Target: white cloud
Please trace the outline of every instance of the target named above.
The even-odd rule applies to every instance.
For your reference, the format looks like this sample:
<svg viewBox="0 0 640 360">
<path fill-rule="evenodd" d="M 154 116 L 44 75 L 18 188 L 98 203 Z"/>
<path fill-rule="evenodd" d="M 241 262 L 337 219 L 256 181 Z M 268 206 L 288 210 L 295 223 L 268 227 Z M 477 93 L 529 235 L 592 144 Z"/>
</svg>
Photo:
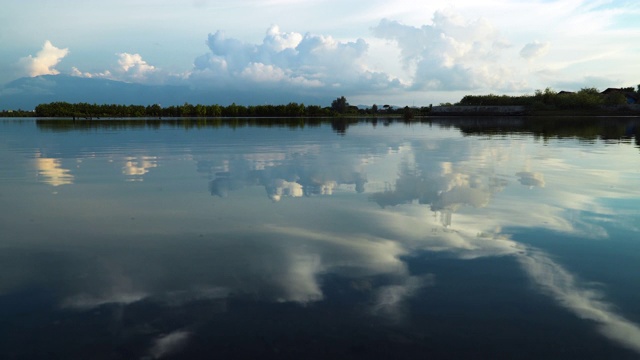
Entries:
<svg viewBox="0 0 640 360">
<path fill-rule="evenodd" d="M 184 74 L 172 74 L 164 73 L 158 68 L 146 62 L 139 53 L 138 54 L 124 53 L 116 53 L 117 61 L 112 68 L 112 70 L 107 70 L 100 72 L 85 72 L 74 66 L 71 71 L 70 76 L 90 78 L 100 78 L 119 81 L 143 83 L 162 83 L 171 78 L 180 79 Z"/>
<path fill-rule="evenodd" d="M 207 86 L 221 86 L 244 88 L 259 84 L 264 89 L 277 89 L 283 91 L 282 84 L 301 89 L 313 89 L 318 92 L 326 91 L 334 95 L 335 87 L 356 92 L 370 91 L 371 88 L 390 88 L 397 87 L 399 83 L 386 74 L 369 70 L 365 58 L 369 45 L 362 39 L 346 42 L 340 41 L 328 36 L 282 31 L 275 25 L 268 29 L 261 44 L 252 44 L 228 37 L 221 31 L 209 35 L 207 42 L 210 52 L 195 59 L 191 80 Z"/>
<path fill-rule="evenodd" d="M 500 57 L 503 51 L 509 48 L 509 43 L 489 21 L 481 18 L 470 22 L 456 13 L 439 11 L 434 14 L 431 25 L 416 27 L 385 19 L 373 29 L 375 36 L 393 41 L 401 49 L 401 60 L 404 66 L 413 73 L 413 90 L 462 90 L 484 88 L 510 89 L 522 89 L 526 84 L 515 76 L 515 70 L 500 63 Z"/>
<path fill-rule="evenodd" d="M 63 58 L 69 54 L 69 49 L 67 48 L 62 49 L 55 47 L 48 39 L 44 44 L 42 49 L 39 51 L 35 57 L 30 55 L 19 60 L 19 62 L 25 69 L 29 76 L 33 77 L 43 75 L 56 75 L 60 72 L 54 68 Z"/>
<path fill-rule="evenodd" d="M 272 65 L 266 65 L 262 63 L 251 63 L 241 72 L 241 76 L 249 80 L 257 82 L 276 82 L 280 81 L 285 80 L 287 76 L 283 70 L 279 68 Z"/>
<path fill-rule="evenodd" d="M 149 64 L 143 60 L 141 54 L 117 53 L 119 58 L 118 60 L 119 70 L 127 76 L 133 79 L 140 80 L 144 79 L 151 73 L 157 71 L 157 68 Z"/>
<path fill-rule="evenodd" d="M 293 32 L 289 33 L 282 33 L 277 25 L 274 25 L 267 30 L 267 37 L 265 38 L 263 46 L 267 46 L 271 48 L 271 50 L 278 52 L 282 51 L 286 49 L 295 49 L 300 43 L 303 39 L 303 36 L 301 34 Z"/>
<path fill-rule="evenodd" d="M 532 60 L 543 56 L 547 54 L 550 48 L 550 43 L 544 42 L 535 41 L 527 44 L 520 50 L 520 56 L 528 60 Z"/>
<path fill-rule="evenodd" d="M 79 77 L 94 78 L 103 78 L 112 79 L 113 77 L 112 73 L 108 70 L 103 71 L 105 72 L 96 73 L 84 72 L 80 71 L 77 67 L 72 67 L 71 76 Z"/>
</svg>

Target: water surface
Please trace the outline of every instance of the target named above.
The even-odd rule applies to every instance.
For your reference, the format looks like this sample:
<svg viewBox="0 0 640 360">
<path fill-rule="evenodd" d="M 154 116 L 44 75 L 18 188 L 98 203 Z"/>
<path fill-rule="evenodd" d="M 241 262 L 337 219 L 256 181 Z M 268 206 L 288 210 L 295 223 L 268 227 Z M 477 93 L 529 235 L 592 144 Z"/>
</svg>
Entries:
<svg viewBox="0 0 640 360">
<path fill-rule="evenodd" d="M 0 351 L 5 359 L 338 358 L 520 358 L 634 359 L 640 357 L 640 224 L 640 154 L 637 119 L 598 119 L 585 123 L 528 122 L 522 119 L 450 120 L 407 124 L 392 122 L 313 122 L 270 120 L 271 127 L 247 120 L 121 121 L 79 122 L 25 119 L 0 121 Z"/>
</svg>

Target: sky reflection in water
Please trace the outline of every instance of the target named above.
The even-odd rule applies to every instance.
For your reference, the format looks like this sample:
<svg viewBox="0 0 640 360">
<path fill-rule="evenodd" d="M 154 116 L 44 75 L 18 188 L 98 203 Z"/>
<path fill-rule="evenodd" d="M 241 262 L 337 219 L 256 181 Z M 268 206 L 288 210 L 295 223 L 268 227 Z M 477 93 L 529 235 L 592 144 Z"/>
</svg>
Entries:
<svg viewBox="0 0 640 360">
<path fill-rule="evenodd" d="M 430 351 L 435 357 L 505 356 L 511 347 L 495 336 L 505 318 L 521 326 L 515 341 L 532 357 L 547 355 L 636 357 L 640 352 L 637 276 L 640 190 L 639 148 L 628 141 L 584 141 L 574 138 L 541 138 L 527 134 L 462 134 L 458 128 L 433 124 L 352 125 L 340 136 L 327 125 L 295 129 L 256 127 L 185 128 L 170 126 L 50 130 L 28 122 L 2 122 L 2 178 L 0 184 L 3 274 L 0 284 L 0 300 L 9 319 L 2 327 L 5 354 L 38 358 L 53 353 L 68 358 L 86 357 L 95 338 L 107 338 L 119 345 L 101 348 L 102 355 L 126 358 L 203 357 L 218 341 L 228 344 L 235 331 L 246 347 L 227 345 L 228 354 L 264 353 L 254 338 L 263 329 L 289 337 L 318 321 L 309 336 L 329 347 L 349 349 L 329 355 L 341 357 L 366 356 L 368 346 L 381 341 L 403 358 Z M 519 304 L 518 291 L 552 300 L 553 305 L 576 320 L 575 333 L 557 333 L 560 319 L 542 319 L 517 307 L 535 309 L 537 300 Z M 470 291 L 463 298 L 447 299 L 452 305 L 436 310 L 423 309 L 453 285 L 442 281 L 454 273 Z M 288 325 L 267 325 L 235 320 L 234 325 L 225 324 L 225 316 L 264 316 L 279 311 Z M 500 267 L 481 278 L 481 291 L 475 290 L 466 269 L 484 258 Z M 302 344 L 272 339 L 268 352 L 304 353 Z M 329 339 L 326 330 L 341 323 L 367 335 L 367 342 L 353 334 Z M 538 352 L 526 329 L 540 322 L 547 333 Z M 62 322 L 88 329 L 76 342 L 39 339 L 74 335 Z M 440 342 L 444 336 L 452 342 L 471 340 L 467 351 Z M 452 331 L 437 320 L 442 312 L 451 314 Z M 527 280 L 500 282 L 517 271 Z M 35 338 L 41 350 L 19 348 Z M 565 340 L 565 348 L 552 349 L 549 344 Z M 624 272 L 623 281 L 607 282 Z M 473 309 L 484 302 L 490 305 L 487 309 Z M 584 334 L 597 333 L 598 342 Z M 377 324 L 373 331 L 364 324 Z"/>
</svg>

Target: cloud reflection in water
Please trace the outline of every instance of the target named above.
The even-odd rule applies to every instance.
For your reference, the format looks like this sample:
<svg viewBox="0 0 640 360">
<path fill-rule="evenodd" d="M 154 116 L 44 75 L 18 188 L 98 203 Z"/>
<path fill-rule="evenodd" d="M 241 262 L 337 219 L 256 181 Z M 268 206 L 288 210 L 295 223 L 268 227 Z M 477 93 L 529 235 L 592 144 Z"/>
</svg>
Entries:
<svg viewBox="0 0 640 360">
<path fill-rule="evenodd" d="M 74 183 L 74 176 L 69 169 L 63 168 L 59 159 L 41 157 L 39 153 L 35 160 L 35 165 L 42 182 L 51 185 L 55 187 L 63 185 L 69 185 Z"/>
<path fill-rule="evenodd" d="M 545 154 L 521 163 L 526 151 L 515 146 L 467 142 L 450 142 L 445 131 L 442 139 L 389 141 L 371 140 L 360 153 L 344 151 L 336 145 L 300 147 L 287 151 L 250 147 L 233 149 L 240 153 L 196 154 L 190 159 L 199 176 L 196 183 L 183 183 L 189 191 L 142 210 L 133 222 L 128 215 L 135 200 L 113 193 L 104 196 L 119 201 L 105 202 L 103 214 L 127 214 L 112 220 L 107 217 L 92 223 L 92 215 L 75 209 L 68 214 L 79 221 L 73 234 L 85 242 L 93 241 L 118 250 L 106 256 L 117 260 L 106 266 L 88 260 L 87 273 L 127 274 L 123 276 L 96 276 L 92 282 L 74 279 L 61 290 L 63 308 L 84 311 L 112 304 L 124 307 L 146 302 L 175 307 L 205 299 L 222 303 L 232 298 L 247 297 L 265 301 L 308 305 L 328 299 L 323 279 L 334 274 L 349 280 L 368 297 L 368 314 L 396 321 L 410 320 L 411 301 L 437 284 L 437 274 L 415 274 L 408 267 L 406 257 L 423 252 L 445 253 L 458 260 L 488 257 L 516 258 L 526 274 L 538 288 L 577 316 L 595 322 L 607 337 L 640 353 L 638 326 L 615 311 L 615 307 L 564 267 L 550 254 L 518 241 L 509 228 L 543 229 L 564 234 L 608 238 L 607 230 L 579 216 L 584 210 L 606 215 L 614 213 L 597 199 L 623 196 L 606 186 L 590 186 L 610 183 L 615 170 L 589 172 L 564 159 Z M 181 325 L 157 337 L 148 349 L 150 356 L 162 357 L 186 343 L 197 330 Z M 139 180 L 153 167 L 159 178 L 172 170 L 166 155 L 160 167 L 152 150 L 149 155 L 126 159 L 123 173 Z M 40 168 L 58 170 L 51 172 L 52 185 L 74 182 L 53 158 Z M 577 181 L 596 191 L 579 194 Z M 71 234 L 62 224 L 52 232 Z M 69 276 L 55 268 L 52 276 Z M 206 195 L 206 180 L 211 196 Z M 358 129 L 350 127 L 350 136 Z"/>
</svg>

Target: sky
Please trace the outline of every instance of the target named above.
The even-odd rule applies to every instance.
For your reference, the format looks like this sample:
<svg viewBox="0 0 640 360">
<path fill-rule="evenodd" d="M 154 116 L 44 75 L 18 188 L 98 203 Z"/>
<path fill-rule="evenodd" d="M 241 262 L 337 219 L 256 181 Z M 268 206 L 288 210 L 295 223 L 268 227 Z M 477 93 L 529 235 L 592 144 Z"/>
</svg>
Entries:
<svg viewBox="0 0 640 360">
<path fill-rule="evenodd" d="M 578 90 L 583 87 L 598 88 L 636 86 L 640 83 L 640 3 L 633 0 L 493 0 L 479 2 L 474 0 L 423 1 L 247 0 L 228 1 L 206 0 L 114 0 L 108 1 L 78 0 L 8 0 L 0 15 L 0 45 L 0 85 L 27 76 L 50 75 L 70 75 L 158 85 L 185 85 L 193 88 L 231 89 L 246 96 L 237 103 L 261 103 L 261 94 L 285 92 L 295 101 L 296 94 L 327 98 L 346 96 L 351 104 L 388 103 L 417 106 L 457 101 L 466 94 L 531 94 L 537 89 Z"/>
</svg>

